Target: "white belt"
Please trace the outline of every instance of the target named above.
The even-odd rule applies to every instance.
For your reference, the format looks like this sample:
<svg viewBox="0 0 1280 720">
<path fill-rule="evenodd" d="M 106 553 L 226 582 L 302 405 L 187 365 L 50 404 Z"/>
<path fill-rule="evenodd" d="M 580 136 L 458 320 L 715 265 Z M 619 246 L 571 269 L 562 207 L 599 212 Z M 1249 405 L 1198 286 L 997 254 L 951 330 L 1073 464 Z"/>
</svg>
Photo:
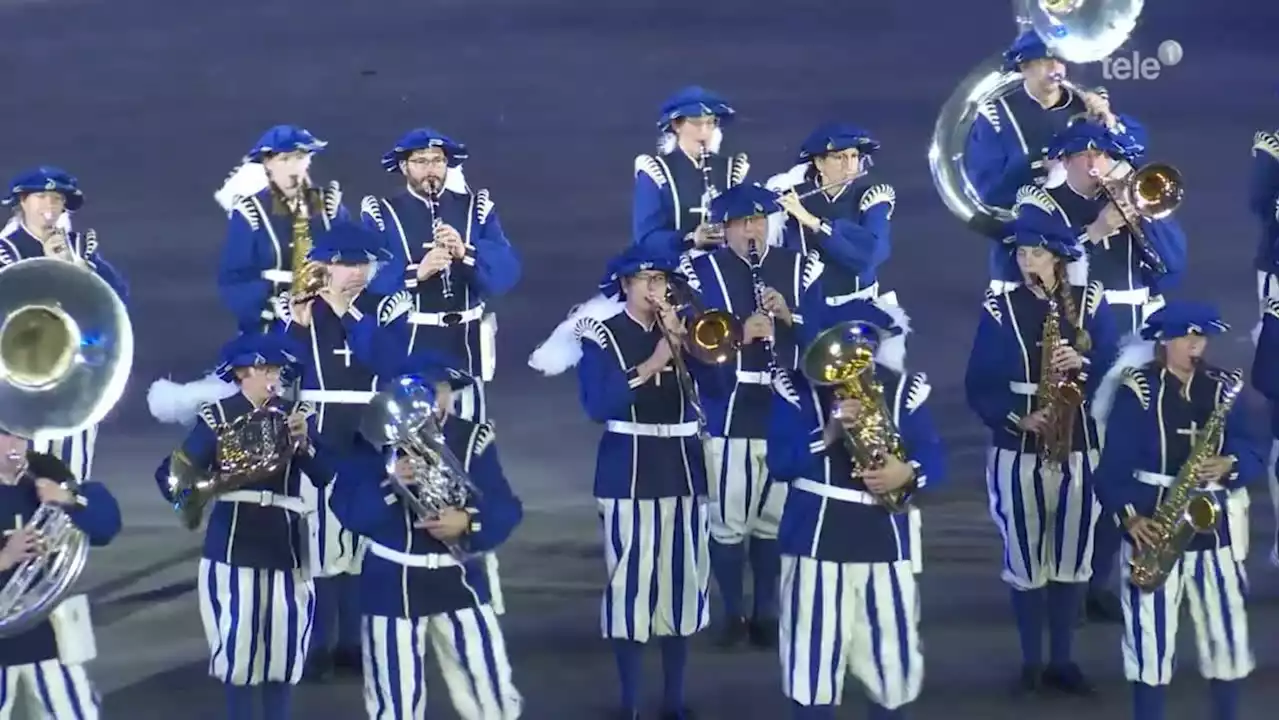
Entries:
<svg viewBox="0 0 1280 720">
<path fill-rule="evenodd" d="M 1134 476 L 1137 481 L 1146 485 L 1167 488 L 1171 486 L 1175 479 L 1175 476 L 1144 471 L 1135 471 Z M 1202 486 L 1202 490 L 1212 492 L 1225 491 L 1225 488 L 1218 483 L 1214 482 Z"/>
<path fill-rule="evenodd" d="M 256 504 L 262 507 L 276 507 L 300 515 L 309 515 L 312 511 L 309 505 L 300 498 L 268 491 L 240 490 L 223 494 L 217 497 L 218 501 L 252 504 Z"/>
<path fill-rule="evenodd" d="M 1148 302 L 1150 298 L 1150 289 L 1145 287 L 1136 289 L 1124 290 L 1105 290 L 1104 295 L 1106 300 L 1109 304 L 1130 305 L 1142 305 Z"/>
<path fill-rule="evenodd" d="M 606 424 L 606 430 L 613 433 L 627 435 L 666 438 L 679 438 L 696 436 L 698 432 L 698 425 L 695 421 L 676 424 L 660 424 L 638 423 L 625 421 L 609 420 Z"/>
<path fill-rule="evenodd" d="M 772 379 L 769 373 L 765 371 L 744 371 L 740 370 L 736 372 L 736 379 L 738 383 L 758 385 L 772 385 Z"/>
<path fill-rule="evenodd" d="M 375 555 L 388 561 L 405 566 L 432 570 L 460 566 L 459 560 L 448 554 L 411 554 L 395 550 L 371 541 L 368 545 L 368 551 Z"/>
<path fill-rule="evenodd" d="M 826 298 L 826 304 L 833 307 L 842 305 L 851 301 L 861 299 L 874 300 L 878 295 L 878 281 L 853 293 L 837 296 L 830 296 Z"/>
<path fill-rule="evenodd" d="M 483 303 L 459 312 L 435 312 L 431 313 L 415 312 L 409 314 L 408 323 L 415 325 L 438 326 L 452 326 L 471 323 L 480 319 L 485 314 L 485 307 Z"/>
<path fill-rule="evenodd" d="M 1020 382 L 1009 382 L 1009 390 L 1016 395 L 1035 396 L 1038 392 L 1038 384 L 1034 383 Z"/>
<path fill-rule="evenodd" d="M 301 390 L 298 395 L 298 400 L 323 403 L 344 404 L 366 404 L 372 400 L 375 395 L 373 391 L 341 390 Z"/>
<path fill-rule="evenodd" d="M 266 280 L 273 283 L 288 283 L 292 281 L 294 274 L 290 271 L 276 269 L 262 270 L 261 277 Z"/>
<path fill-rule="evenodd" d="M 846 502 L 869 505 L 875 505 L 880 504 L 878 499 L 872 494 L 865 491 L 849 488 L 838 487 L 808 479 L 800 478 L 792 482 L 793 488 L 831 499 Z"/>
</svg>

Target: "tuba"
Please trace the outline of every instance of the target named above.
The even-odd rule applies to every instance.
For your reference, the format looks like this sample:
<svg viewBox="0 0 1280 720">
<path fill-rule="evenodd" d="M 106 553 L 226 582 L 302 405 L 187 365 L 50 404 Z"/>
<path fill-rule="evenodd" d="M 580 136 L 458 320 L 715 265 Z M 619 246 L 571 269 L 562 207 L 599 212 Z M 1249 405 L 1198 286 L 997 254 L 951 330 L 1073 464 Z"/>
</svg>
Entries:
<svg viewBox="0 0 1280 720">
<path fill-rule="evenodd" d="M 54 258 L 33 258 L 0 269 L 0 397 L 0 428 L 19 437 L 64 438 L 101 421 L 122 395 L 131 370 L 134 350 L 132 328 L 124 304 L 108 284 L 89 269 Z M 0 637 L 9 637 L 42 622 L 66 596 L 85 568 L 89 541 L 60 506 L 41 505 L 25 526 L 41 538 L 37 554 L 16 567 L 0 592 Z M 68 471 L 59 473 L 74 491 L 76 478 Z M 28 454 L 28 462 L 35 457 L 58 463 L 54 457 Z"/>
<path fill-rule="evenodd" d="M 883 388 L 874 377 L 874 352 L 871 346 L 861 339 L 861 322 L 852 321 L 839 324 L 821 333 L 805 350 L 800 367 L 802 374 L 814 385 L 834 387 L 837 401 L 850 399 L 858 401 L 862 408 L 853 428 L 843 427 L 843 443 L 852 460 L 854 476 L 865 470 L 882 467 L 889 454 L 905 460 L 905 449 L 884 396 Z M 899 514 L 909 511 L 907 499 L 908 489 L 902 489 L 876 497 L 889 513 Z"/>
<path fill-rule="evenodd" d="M 660 319 L 658 325 L 671 351 L 673 365 L 684 396 L 689 400 L 695 414 L 701 436 L 705 438 L 707 423 L 705 412 L 698 397 L 692 376 L 683 357 L 684 350 L 703 363 L 710 365 L 722 365 L 735 358 L 741 346 L 742 324 L 731 314 L 724 310 L 706 309 L 698 299 L 697 292 L 682 278 L 673 275 L 669 277 L 664 303 L 667 307 L 659 309 L 659 314 L 670 312 L 689 315 L 685 321 L 686 337 L 684 342 L 672 335 Z"/>
<path fill-rule="evenodd" d="M 1142 227 L 1141 220 L 1160 220 L 1170 215 L 1181 205 L 1185 192 L 1185 185 L 1179 171 L 1171 165 L 1160 163 L 1149 163 L 1135 170 L 1127 163 L 1122 162 L 1107 176 L 1099 179 L 1099 183 L 1105 193 L 1123 217 L 1130 234 L 1148 266 L 1157 273 L 1162 275 L 1168 271 L 1163 260 L 1151 244 Z"/>
<path fill-rule="evenodd" d="M 404 376 L 394 381 L 389 388 L 375 395 L 360 418 L 360 433 L 375 446 L 393 448 L 386 469 L 391 488 L 415 517 L 420 520 L 430 520 L 438 517 L 442 511 L 452 508 L 464 508 L 480 493 L 470 479 L 465 467 L 448 446 L 444 437 L 436 396 L 430 387 L 419 378 Z M 395 472 L 397 461 L 402 457 L 408 460 L 414 471 L 411 482 L 402 481 Z M 461 545 L 447 544 L 450 553 L 462 562 L 471 556 Z"/>
</svg>

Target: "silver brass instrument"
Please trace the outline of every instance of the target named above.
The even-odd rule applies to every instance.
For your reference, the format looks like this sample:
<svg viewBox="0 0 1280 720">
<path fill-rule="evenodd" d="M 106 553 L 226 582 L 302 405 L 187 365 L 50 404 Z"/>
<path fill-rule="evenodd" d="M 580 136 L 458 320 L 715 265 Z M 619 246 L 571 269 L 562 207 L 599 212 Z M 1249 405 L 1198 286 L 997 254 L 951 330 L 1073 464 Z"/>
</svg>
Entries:
<svg viewBox="0 0 1280 720">
<path fill-rule="evenodd" d="M 123 303 L 107 283 L 86 267 L 47 257 L 24 260 L 0 269 L 0 410 L 0 429 L 22 437 L 56 438 L 69 436 L 101 421 L 121 397 L 131 371 L 134 348 L 132 327 Z M 25 529 L 41 538 L 36 554 L 18 566 L 0 591 L 0 637 L 16 634 L 44 620 L 66 596 L 84 570 L 89 540 L 73 523 L 65 507 L 43 504 L 28 521 Z M 68 489 L 75 490 L 74 483 L 67 480 Z M 68 470 L 63 478 L 75 478 Z"/>
<path fill-rule="evenodd" d="M 1015 14 L 1035 31 L 1054 56 L 1070 63 L 1087 63 L 1102 61 L 1126 42 L 1134 31 L 1146 0 L 1014 0 Z"/>
<path fill-rule="evenodd" d="M 724 229 L 722 225 L 710 222 L 710 203 L 721 193 L 714 184 L 710 162 L 711 154 L 706 143 L 702 143 L 700 147 L 699 156 L 699 164 L 704 184 L 704 191 L 702 195 L 700 207 L 694 211 L 700 215 L 702 223 L 707 224 L 709 229 L 709 236 L 719 242 L 723 240 Z"/>
<path fill-rule="evenodd" d="M 741 346 L 742 336 L 742 324 L 728 311 L 705 308 L 698 299 L 696 291 L 682 279 L 674 276 L 669 279 L 666 296 L 658 310 L 658 326 L 671 352 L 673 366 L 683 393 L 693 409 L 699 429 L 699 437 L 706 438 L 707 418 L 696 391 L 696 387 L 683 355 L 686 351 L 701 362 L 710 365 L 724 364 L 735 358 Z M 662 320 L 664 313 L 674 313 L 678 318 L 682 312 L 689 316 L 683 321 L 687 336 L 683 341 L 672 334 Z"/>
<path fill-rule="evenodd" d="M 463 509 L 480 494 L 460 461 L 448 446 L 444 437 L 440 411 L 433 388 L 417 378 L 406 376 L 397 379 L 385 390 L 375 395 L 361 417 L 360 432 L 372 445 L 393 448 L 386 467 L 391 488 L 415 517 L 420 520 L 433 520 L 448 508 Z M 413 480 L 406 483 L 396 474 L 396 462 L 402 457 L 413 467 Z M 450 553 L 460 560 L 466 560 L 470 555 L 463 546 L 446 543 Z"/>
<path fill-rule="evenodd" d="M 1149 163 L 1136 170 L 1126 162 L 1117 163 L 1110 174 L 1099 179 L 1099 185 L 1120 213 L 1123 218 L 1132 238 L 1148 266 L 1158 274 L 1167 273 L 1166 265 L 1147 237 L 1142 225 L 1142 220 L 1159 220 L 1169 216 L 1181 205 L 1185 192 L 1185 185 L 1179 171 L 1171 165 L 1160 163 Z"/>
</svg>

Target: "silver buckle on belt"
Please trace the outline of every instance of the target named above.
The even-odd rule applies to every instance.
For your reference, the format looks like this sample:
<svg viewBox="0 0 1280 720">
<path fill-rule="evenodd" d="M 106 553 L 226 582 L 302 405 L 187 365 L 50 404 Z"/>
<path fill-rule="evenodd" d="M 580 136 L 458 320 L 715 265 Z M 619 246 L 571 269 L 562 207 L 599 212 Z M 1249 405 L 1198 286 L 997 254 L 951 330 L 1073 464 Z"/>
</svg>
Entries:
<svg viewBox="0 0 1280 720">
<path fill-rule="evenodd" d="M 258 505 L 261 507 L 272 507 L 275 495 L 274 491 L 264 490 L 259 493 Z"/>
</svg>

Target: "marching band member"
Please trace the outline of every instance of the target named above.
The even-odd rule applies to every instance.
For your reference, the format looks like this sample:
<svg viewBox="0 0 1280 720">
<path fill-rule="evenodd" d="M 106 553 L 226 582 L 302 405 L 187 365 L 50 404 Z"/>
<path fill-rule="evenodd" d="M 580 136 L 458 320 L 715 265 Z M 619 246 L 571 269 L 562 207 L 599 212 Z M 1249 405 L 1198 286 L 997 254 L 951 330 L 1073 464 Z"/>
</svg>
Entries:
<svg viewBox="0 0 1280 720">
<path fill-rule="evenodd" d="M 648 247 L 651 252 L 676 255 L 689 250 L 703 251 L 723 242 L 722 232 L 706 217 L 711 201 L 719 192 L 743 182 L 749 170 L 749 162 L 745 152 L 727 157 L 719 154 L 723 128 L 732 121 L 735 111 L 726 101 L 708 90 L 695 86 L 682 89 L 663 104 L 657 124 L 660 135 L 658 155 L 641 154 L 635 158 L 632 243 Z"/>
<path fill-rule="evenodd" d="M 726 245 L 692 260 L 685 254 L 680 266 L 704 308 L 725 311 L 738 317 L 743 329 L 742 346 L 734 362 L 707 368 L 716 378 L 699 377 L 698 389 L 707 415 L 709 436 L 704 446 L 709 484 L 712 569 L 724 603 L 725 622 L 719 642 L 729 648 L 748 638 L 756 647 L 773 648 L 777 640 L 777 590 L 778 575 L 777 526 L 785 500 L 786 485 L 770 483 L 765 461 L 773 368 L 794 369 L 798 359 L 796 328 L 804 322 L 803 305 L 821 307 L 823 265 L 816 250 L 807 255 L 767 245 L 767 214 L 776 207 L 776 193 L 753 183 L 728 189 L 711 202 L 710 221 L 724 227 Z M 753 580 L 753 607 L 749 622 L 743 607 L 743 568 L 749 554 Z"/>
<path fill-rule="evenodd" d="M 348 217 L 337 182 L 331 182 L 323 191 L 312 187 L 309 172 L 313 156 L 328 145 L 301 127 L 281 124 L 265 131 L 215 197 L 229 215 L 229 224 L 218 271 L 218 284 L 221 301 L 234 315 L 242 331 L 267 328 L 277 318 L 272 300 L 288 290 L 310 249 L 312 236 L 328 228 L 334 221 Z"/>
<path fill-rule="evenodd" d="M 782 557 L 782 617 L 779 642 L 785 695 L 792 701 L 793 718 L 808 720 L 835 718 L 835 708 L 841 701 L 846 673 L 854 675 L 869 691 L 868 719 L 887 720 L 903 717 L 903 708 L 919 696 L 925 671 L 919 633 L 919 599 L 913 561 L 922 549 L 913 542 L 912 514 L 891 512 L 882 502 L 884 493 L 906 493 L 907 498 L 944 480 L 945 453 L 926 401 L 931 389 L 924 374 L 904 372 L 906 317 L 898 310 L 858 299 L 827 310 L 817 330 L 847 322 L 856 323 L 844 338 L 871 351 L 875 365 L 865 370 L 887 401 L 885 424 L 899 431 L 905 454 L 886 453 L 883 467 L 860 471 L 842 441 L 845 430 L 874 408 L 854 398 L 846 399 L 831 387 L 814 387 L 798 373 L 778 373 L 770 425 L 768 464 L 777 481 L 791 484 L 778 533 Z"/>
<path fill-rule="evenodd" d="M 876 271 L 890 256 L 890 223 L 896 202 L 896 193 L 891 185 L 873 182 L 866 175 L 881 144 L 864 129 L 844 123 L 827 123 L 814 130 L 802 144 L 798 166 L 791 172 L 770 180 L 769 186 L 784 191 L 777 203 L 789 214 L 780 230 L 783 246 L 804 254 L 815 250 L 824 264 L 823 287 L 828 303 L 837 305 L 855 298 L 874 299 L 880 295 Z"/>
<path fill-rule="evenodd" d="M 1280 283 L 1277 279 L 1277 273 L 1280 266 L 1280 163 L 1280 141 L 1275 133 L 1259 132 L 1255 135 L 1253 147 L 1253 172 L 1251 182 L 1250 207 L 1262 226 L 1262 236 L 1260 240 L 1256 260 L 1259 299 L 1263 301 L 1280 297 Z"/>
<path fill-rule="evenodd" d="M 1232 545 L 1239 539 L 1230 514 L 1220 511 L 1226 501 L 1225 487 L 1249 481 L 1262 473 L 1261 460 L 1245 432 L 1242 406 L 1219 408 L 1232 381 L 1229 374 L 1202 363 L 1209 338 L 1230 330 L 1214 307 L 1200 303 L 1176 302 L 1151 315 L 1141 336 L 1146 342 L 1127 353 L 1108 378 L 1114 400 L 1093 409 L 1108 427 L 1097 483 L 1107 511 L 1122 519 L 1126 531 L 1123 603 L 1126 630 L 1122 642 L 1126 677 L 1132 685 L 1134 720 L 1161 720 L 1164 716 L 1164 688 L 1172 679 L 1182 600 L 1188 601 L 1203 676 L 1210 681 L 1214 719 L 1231 720 L 1237 717 L 1238 683 L 1254 669 L 1247 619 L 1245 570 Z M 1214 525 L 1193 537 L 1162 583 L 1144 562 L 1140 576 L 1129 564 L 1142 548 L 1159 548 L 1167 541 L 1155 520 L 1188 461 L 1197 460 L 1194 496 L 1207 497 L 1218 507 Z M 1226 412 L 1224 433 L 1214 436 L 1211 417 Z M 1135 576 L 1159 585 L 1146 592 L 1134 584 Z"/>
<path fill-rule="evenodd" d="M 148 395 L 154 417 L 162 421 L 193 425 L 178 451 L 161 462 L 154 475 L 164 497 L 176 507 L 183 502 L 171 480 L 173 459 L 179 456 L 197 470 L 215 470 L 223 428 L 260 408 L 274 408 L 287 415 L 289 432 L 299 448 L 286 468 L 275 476 L 218 495 L 209 514 L 198 579 L 201 615 L 210 650 L 209 674 L 226 686 L 228 715 L 235 720 L 255 718 L 255 687 L 261 690 L 262 715 L 270 720 L 289 719 L 292 689 L 302 677 L 313 629 L 315 594 L 306 539 L 305 517 L 316 508 L 301 497 L 302 474 L 315 483 L 327 484 L 332 476 L 307 405 L 281 399 L 282 373 L 297 363 L 294 344 L 280 332 L 257 333 L 255 329 L 225 344 L 216 374 L 225 384 L 224 388 L 203 380 L 183 386 L 158 380 Z"/>
<path fill-rule="evenodd" d="M 484 384 L 492 380 L 495 364 L 496 318 L 486 310 L 486 302 L 509 292 L 520 278 L 521 266 L 518 254 L 505 235 L 488 190 L 451 189 L 450 176 L 461 176 L 459 167 L 468 156 L 467 147 L 432 129 L 421 128 L 408 131 L 382 159 L 384 169 L 404 176 L 406 190 L 390 198 L 365 197 L 360 205 L 364 224 L 379 233 L 393 256 L 388 271 L 375 277 L 373 289 L 384 295 L 392 294 L 402 282 L 414 296 L 415 308 L 409 317 L 411 349 L 434 348 L 466 360 L 465 371 L 477 380 L 458 394 L 459 414 L 478 423 L 487 419 Z"/>
<path fill-rule="evenodd" d="M 1268 460 L 1267 471 L 1273 503 L 1273 510 L 1280 518 L 1280 489 L 1277 485 L 1277 474 L 1280 455 L 1280 369 L 1276 354 L 1280 353 L 1280 301 L 1273 297 L 1266 300 L 1263 318 L 1259 329 L 1251 375 L 1252 385 L 1267 401 L 1268 405 L 1272 443 L 1270 456 Z M 1271 556 L 1272 563 L 1276 565 L 1280 548 L 1280 533 L 1278 533 L 1277 544 L 1273 545 Z"/>
<path fill-rule="evenodd" d="M 471 378 L 421 351 L 410 357 L 405 367 L 415 382 L 428 382 L 432 388 L 446 444 L 475 490 L 470 507 L 444 509 L 436 519 L 422 519 L 400 499 L 399 492 L 414 493 L 415 471 L 408 457 L 397 458 L 394 478 L 387 478 L 383 451 L 360 438 L 350 459 L 351 469 L 340 472 L 330 504 L 343 525 L 368 539 L 368 551 L 361 574 L 366 709 L 371 720 L 411 720 L 426 717 L 428 693 L 425 668 L 427 648 L 433 649 L 456 713 L 464 720 L 513 720 L 521 715 L 523 701 L 513 683 L 511 669 L 482 554 L 489 553 L 506 540 L 522 518 L 522 506 L 505 477 L 490 424 L 472 422 L 450 414 L 451 393 L 465 387 Z M 451 553 L 451 548 L 463 548 L 464 557 Z M 393 483 L 406 489 L 393 492 Z"/>
<path fill-rule="evenodd" d="M 43 621 L 18 634 L 0 638 L 0 718 L 10 718 L 21 700 L 29 707 L 38 708 L 42 717 L 96 720 L 101 716 L 100 696 L 86 673 L 85 664 L 97 656 L 87 597 L 78 594 L 61 602 Z M 116 500 L 104 484 L 78 478 L 58 457 L 33 451 L 29 440 L 0 430 L 0 507 L 14 526 L 5 532 L 0 554 L 0 587 L 6 587 L 22 562 L 39 557 L 44 539 L 26 525 L 42 504 L 56 505 L 69 513 L 72 523 L 87 536 L 90 546 L 99 547 L 109 544 L 121 530 L 121 514 Z M 74 495 L 67 485 L 79 481 Z"/>
<path fill-rule="evenodd" d="M 1017 263 L 1003 277 L 1022 279 L 1015 288 L 998 294 L 988 290 L 965 376 L 966 401 L 992 433 L 987 470 L 991 512 L 1004 541 L 1003 580 L 1010 586 L 1023 663 L 1017 691 L 1034 691 L 1040 684 L 1069 693 L 1086 694 L 1092 689 L 1072 657 L 1071 643 L 1083 593 L 1081 585 L 1090 579 L 1093 529 L 1099 513 L 1092 478 L 1100 447 L 1097 429 L 1076 398 L 1087 404 L 1095 386 L 1115 357 L 1118 339 L 1100 282 L 1081 287 L 1088 269 L 1082 251 L 1072 233 L 1041 215 L 1020 210 L 1009 242 L 1016 250 L 1005 257 Z M 1049 663 L 1043 666 L 1042 635 L 1046 619 L 1049 631 Z"/>
<path fill-rule="evenodd" d="M 286 331 L 303 350 L 300 358 L 299 399 L 315 404 L 318 430 L 323 441 L 338 459 L 348 451 L 364 405 L 373 397 L 376 375 L 394 375 L 406 352 L 408 337 L 404 321 L 413 304 L 406 290 L 387 297 L 364 291 L 382 263 L 389 257 L 378 235 L 351 221 L 340 221 L 316 238 L 307 259 L 324 268 L 326 285 L 314 296 L 293 297 L 288 307 L 281 306 L 276 313 L 285 320 Z M 309 504 L 321 508 L 312 519 L 310 542 L 316 565 L 317 610 L 312 654 L 307 671 L 309 679 L 324 680 L 333 669 L 356 674 L 361 669 L 358 586 L 361 552 L 354 534 L 343 528 L 326 501 L 333 488 L 317 483 L 303 483 L 303 495 Z M 329 635 L 336 623 L 337 637 Z"/>
<path fill-rule="evenodd" d="M 84 205 L 84 196 L 76 178 L 56 167 L 42 166 L 17 175 L 9 184 L 9 193 L 2 202 L 14 208 L 14 217 L 0 234 L 0 267 L 36 257 L 54 257 L 82 265 L 96 273 L 127 303 L 129 298 L 128 286 L 122 275 L 97 251 L 96 233 L 92 230 L 82 233 L 71 230 L 69 216 Z M 37 451 L 54 454 L 70 467 L 76 477 L 91 477 L 98 426 L 93 425 L 73 435 L 51 439 L 36 436 L 33 444 Z"/>
</svg>

